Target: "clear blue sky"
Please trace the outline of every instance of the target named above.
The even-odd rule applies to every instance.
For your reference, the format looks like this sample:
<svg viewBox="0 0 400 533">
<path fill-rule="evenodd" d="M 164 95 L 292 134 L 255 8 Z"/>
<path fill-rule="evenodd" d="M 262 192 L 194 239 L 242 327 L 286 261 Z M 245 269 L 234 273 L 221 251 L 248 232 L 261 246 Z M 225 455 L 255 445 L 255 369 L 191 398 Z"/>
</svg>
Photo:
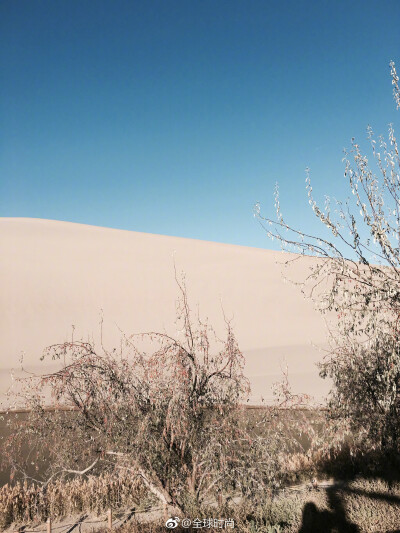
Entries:
<svg viewBox="0 0 400 533">
<path fill-rule="evenodd" d="M 319 228 L 307 203 L 304 168 L 309 165 L 317 199 L 326 194 L 347 196 L 347 187 L 343 176 L 342 151 L 355 135 L 367 152 L 366 127 L 369 122 L 377 133 L 386 134 L 388 122 L 400 123 L 394 104 L 388 63 L 394 59 L 400 72 L 400 1 L 352 1 L 152 0 L 0 0 L 1 115 L 0 144 L 0 216 L 44 218 L 259 247 L 274 248 L 252 216 L 253 203 L 261 201 L 263 214 L 273 214 L 273 190 L 276 180 L 281 184 L 281 204 L 289 221 L 310 231 Z"/>
</svg>

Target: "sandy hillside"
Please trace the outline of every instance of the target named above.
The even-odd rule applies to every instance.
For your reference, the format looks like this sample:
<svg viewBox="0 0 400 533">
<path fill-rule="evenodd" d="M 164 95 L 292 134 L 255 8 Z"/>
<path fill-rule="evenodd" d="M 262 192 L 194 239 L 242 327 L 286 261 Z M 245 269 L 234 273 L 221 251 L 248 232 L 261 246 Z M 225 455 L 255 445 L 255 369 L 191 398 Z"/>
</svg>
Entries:
<svg viewBox="0 0 400 533">
<path fill-rule="evenodd" d="M 39 362 L 42 351 L 47 345 L 75 338 L 99 337 L 101 309 L 104 317 L 104 343 L 107 348 L 119 347 L 120 329 L 127 333 L 164 330 L 175 334 L 174 317 L 178 291 L 174 278 L 174 258 L 178 271 L 185 270 L 191 306 L 195 312 L 198 303 L 201 317 L 208 317 L 220 335 L 224 334 L 221 301 L 227 318 L 233 318 L 233 326 L 240 346 L 246 357 L 246 372 L 252 383 L 252 401 L 258 403 L 261 396 L 271 398 L 271 384 L 279 378 L 281 366 L 286 360 L 294 390 L 310 393 L 320 400 L 326 394 L 328 384 L 319 378 L 315 364 L 323 355 L 310 344 L 326 345 L 324 322 L 309 300 L 304 300 L 298 288 L 282 280 L 282 267 L 276 262 L 283 262 L 288 254 L 259 249 L 165 236 L 102 228 L 72 223 L 36 219 L 0 218 L 0 396 L 3 406 L 6 400 L 4 393 L 11 383 L 10 368 L 19 369 L 22 354 L 24 368 L 37 372 L 45 371 L 53 362 Z M 308 260 L 301 260 L 291 270 L 291 276 L 301 279 L 308 271 Z"/>
</svg>

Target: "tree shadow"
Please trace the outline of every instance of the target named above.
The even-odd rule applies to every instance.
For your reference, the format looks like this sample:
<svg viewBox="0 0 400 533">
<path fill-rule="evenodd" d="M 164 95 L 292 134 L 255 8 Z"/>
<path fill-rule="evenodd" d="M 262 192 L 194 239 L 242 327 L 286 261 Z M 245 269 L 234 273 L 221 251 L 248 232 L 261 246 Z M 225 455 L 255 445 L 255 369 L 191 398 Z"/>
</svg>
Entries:
<svg viewBox="0 0 400 533">
<path fill-rule="evenodd" d="M 395 451 L 384 452 L 377 450 L 355 453 L 349 445 L 344 447 L 336 456 L 324 461 L 318 465 L 320 471 L 329 476 L 343 480 L 352 480 L 356 478 L 371 479 L 380 479 L 386 481 L 390 487 L 394 484 L 400 481 L 400 454 Z"/>
<path fill-rule="evenodd" d="M 392 504 L 400 504 L 400 497 L 390 493 L 394 484 L 400 481 L 400 456 L 396 453 L 388 454 L 374 451 L 368 454 L 362 453 L 355 455 L 349 449 L 343 449 L 341 454 L 321 465 L 323 472 L 343 481 L 326 489 L 329 510 L 320 510 L 314 502 L 307 502 L 303 508 L 302 521 L 299 533 L 359 533 L 360 528 L 349 519 L 340 492 L 362 496 L 386 502 Z M 357 479 L 379 479 L 387 482 L 389 491 L 385 493 L 365 490 L 348 486 L 348 482 Z M 399 528 L 390 533 L 400 533 Z"/>
</svg>

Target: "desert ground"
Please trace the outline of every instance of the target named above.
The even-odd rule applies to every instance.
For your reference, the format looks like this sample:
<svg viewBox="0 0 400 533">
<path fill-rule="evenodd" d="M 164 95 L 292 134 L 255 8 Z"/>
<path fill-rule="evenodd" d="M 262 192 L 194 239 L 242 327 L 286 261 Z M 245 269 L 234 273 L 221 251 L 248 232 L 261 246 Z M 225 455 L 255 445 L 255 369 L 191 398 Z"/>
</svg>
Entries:
<svg viewBox="0 0 400 533">
<path fill-rule="evenodd" d="M 103 321 L 103 344 L 107 349 L 120 348 L 121 330 L 126 334 L 154 331 L 166 331 L 174 336 L 177 332 L 175 307 L 179 294 L 174 272 L 174 263 L 178 274 L 185 272 L 191 310 L 210 321 L 219 336 L 224 336 L 224 314 L 231 322 L 240 347 L 246 359 L 245 373 L 250 379 L 252 390 L 250 403 L 260 403 L 261 399 L 271 400 L 271 385 L 281 377 L 281 369 L 288 365 L 290 381 L 294 391 L 311 394 L 318 402 L 323 400 L 329 389 L 329 383 L 319 378 L 316 364 L 323 356 L 322 349 L 327 346 L 324 320 L 311 301 L 304 298 L 299 288 L 284 280 L 284 274 L 295 280 L 305 279 L 311 259 L 302 258 L 294 263 L 287 274 L 281 263 L 296 256 L 288 253 L 189 239 L 104 228 L 59 221 L 23 218 L 0 218 L 0 306 L 1 310 L 0 365 L 0 389 L 1 407 L 7 407 L 6 391 L 15 385 L 10 372 L 17 376 L 27 375 L 21 370 L 41 374 L 56 368 L 57 362 L 49 360 L 39 361 L 45 346 L 73 339 L 94 339 L 97 344 L 100 338 L 100 322 Z"/>
</svg>

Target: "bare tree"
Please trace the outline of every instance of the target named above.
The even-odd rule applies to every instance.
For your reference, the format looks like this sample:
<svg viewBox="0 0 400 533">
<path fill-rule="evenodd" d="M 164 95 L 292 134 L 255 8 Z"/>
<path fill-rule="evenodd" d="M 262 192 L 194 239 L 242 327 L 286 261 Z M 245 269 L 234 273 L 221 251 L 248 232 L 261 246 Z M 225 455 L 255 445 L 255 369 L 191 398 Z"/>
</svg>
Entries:
<svg viewBox="0 0 400 533">
<path fill-rule="evenodd" d="M 29 412 L 25 421 L 16 425 L 6 448 L 14 470 L 27 478 L 30 464 L 47 466 L 41 477 L 35 475 L 35 480 L 45 487 L 58 476 L 74 476 L 103 471 L 131 473 L 139 477 L 148 489 L 163 503 L 182 509 L 191 502 L 198 503 L 222 490 L 239 490 L 244 494 L 265 488 L 275 480 L 283 468 L 287 437 L 282 431 L 282 420 L 277 420 L 275 407 L 265 411 L 264 419 L 251 424 L 242 404 L 249 394 L 249 383 L 243 373 L 244 359 L 229 323 L 226 319 L 226 340 L 218 339 L 212 327 L 200 319 L 192 320 L 184 278 L 177 281 L 181 296 L 177 308 L 177 316 L 181 326 L 180 336 L 175 338 L 165 333 L 148 333 L 124 337 L 120 354 L 103 349 L 100 354 L 92 344 L 79 341 L 50 346 L 44 356 L 67 361 L 62 370 L 28 381 L 25 390 L 25 404 Z M 52 394 L 52 411 L 46 408 L 46 391 Z M 140 349 L 141 341 L 146 342 L 146 351 Z"/>
<path fill-rule="evenodd" d="M 387 449 L 398 449 L 400 441 L 400 227 L 400 162 L 398 146 L 392 124 L 390 124 L 388 143 L 380 136 L 377 145 L 370 125 L 367 130 L 377 170 L 381 175 L 379 180 L 372 170 L 367 157 L 361 153 L 360 147 L 353 138 L 350 152 L 344 150 L 345 173 L 354 200 L 347 199 L 345 203 L 335 200 L 336 207 L 332 215 L 330 198 L 326 197 L 324 208 L 319 207 L 313 196 L 309 170 L 306 168 L 306 189 L 313 212 L 329 231 L 330 237 L 314 236 L 289 226 L 282 215 L 278 186 L 275 190 L 276 220 L 261 216 L 259 203 L 255 207 L 255 215 L 270 238 L 278 239 L 285 250 L 318 258 L 311 265 L 310 275 L 300 284 L 303 291 L 315 301 L 322 312 L 336 312 L 337 321 L 330 331 L 331 351 L 321 365 L 321 376 L 333 378 L 334 387 L 331 392 L 330 404 L 335 413 L 351 422 L 351 426 L 370 438 L 372 446 L 379 445 Z M 390 70 L 396 107 L 400 108 L 400 88 L 394 62 L 390 62 Z M 286 262 L 298 260 L 298 256 Z"/>
</svg>

